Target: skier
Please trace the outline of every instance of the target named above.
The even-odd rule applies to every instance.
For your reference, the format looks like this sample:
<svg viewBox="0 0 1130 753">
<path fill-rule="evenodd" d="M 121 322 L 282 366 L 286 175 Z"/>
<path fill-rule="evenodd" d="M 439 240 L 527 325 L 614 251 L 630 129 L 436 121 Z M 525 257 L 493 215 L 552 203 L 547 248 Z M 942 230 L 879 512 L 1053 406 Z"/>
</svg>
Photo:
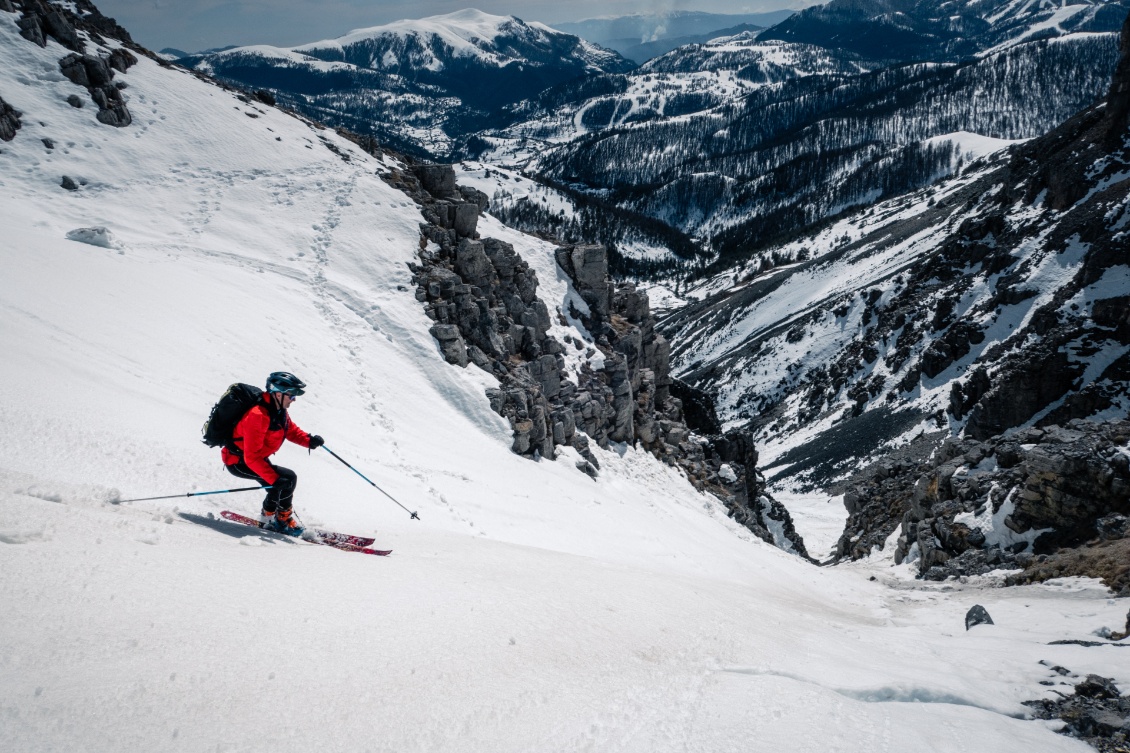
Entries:
<svg viewBox="0 0 1130 753">
<path fill-rule="evenodd" d="M 260 521 L 263 528 L 299 537 L 305 530 L 294 515 L 292 501 L 298 475 L 294 471 L 271 463 L 268 458 L 279 449 L 285 439 L 312 450 L 325 444 L 321 436 L 308 434 L 289 418 L 288 409 L 296 398 L 304 394 L 305 383 L 293 374 L 286 372 L 274 372 L 269 375 L 261 401 L 249 410 L 237 424 L 232 435 L 232 442 L 221 450 L 223 461 L 228 472 L 240 478 L 250 479 L 270 488 L 263 503 Z"/>
</svg>

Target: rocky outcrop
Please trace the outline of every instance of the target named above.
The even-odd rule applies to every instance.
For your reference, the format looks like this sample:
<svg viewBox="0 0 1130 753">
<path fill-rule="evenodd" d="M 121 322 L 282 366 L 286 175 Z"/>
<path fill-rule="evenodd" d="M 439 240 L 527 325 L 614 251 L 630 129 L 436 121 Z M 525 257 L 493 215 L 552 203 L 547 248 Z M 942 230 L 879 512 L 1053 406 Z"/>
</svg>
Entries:
<svg viewBox="0 0 1130 753">
<path fill-rule="evenodd" d="M 20 112 L 16 110 L 10 105 L 0 98 L 0 140 L 7 141 L 14 139 L 17 130 L 21 127 Z"/>
<path fill-rule="evenodd" d="M 78 53 L 84 52 L 85 44 L 75 28 L 73 14 L 60 7 L 47 4 L 39 0 L 21 0 L 22 15 L 18 22 L 21 36 L 45 48 L 48 38 L 53 39 L 66 48 Z"/>
<path fill-rule="evenodd" d="M 124 73 L 128 68 L 137 63 L 137 57 L 126 47 L 116 47 L 105 54 L 86 55 L 86 44 L 80 31 L 98 46 L 107 44 L 101 34 L 106 34 L 127 45 L 133 46 L 130 35 L 112 19 L 105 17 L 88 0 L 79 0 L 72 5 L 50 4 L 40 0 L 23 0 L 20 4 L 21 16 L 18 22 L 22 37 L 41 46 L 46 46 L 48 39 L 52 39 L 73 52 L 59 60 L 60 70 L 68 80 L 87 89 L 91 99 L 99 107 L 96 117 L 99 122 L 118 127 L 127 126 L 133 121 L 120 90 L 126 87 L 124 82 L 113 82 L 115 71 Z M 81 106 L 81 102 L 77 105 L 68 97 L 71 106 Z"/>
<path fill-rule="evenodd" d="M 129 126 L 132 119 L 121 93 L 124 83 L 114 83 L 114 70 L 123 72 L 137 62 L 137 58 L 127 50 L 119 48 L 106 57 L 87 55 L 70 54 L 60 60 L 59 65 L 64 76 L 77 85 L 85 87 L 99 108 L 96 118 L 102 123 L 119 127 Z"/>
<path fill-rule="evenodd" d="M 858 558 L 870 552 L 872 545 L 899 530 L 895 561 L 915 563 L 921 576 L 933 580 L 986 573 L 997 568 L 1025 569 L 1010 582 L 1027 582 L 1070 574 L 1100 576 L 1115 592 L 1130 596 L 1130 560 L 1122 555 L 1130 530 L 1126 522 L 1130 507 L 1130 421 L 1094 422 L 1074 419 L 1067 427 L 1033 428 L 983 441 L 972 439 L 948 439 L 930 461 L 916 466 L 883 462 L 849 483 L 844 499 L 851 516 L 837 553 L 842 558 Z"/>
<path fill-rule="evenodd" d="M 1049 686 L 1058 686 L 1073 690 L 1070 694 L 1054 691 L 1059 698 L 1024 702 L 1033 710 L 1034 716 L 1039 719 L 1060 719 L 1066 723 L 1060 733 L 1084 741 L 1102 753 L 1118 753 L 1126 750 L 1130 739 L 1130 697 L 1121 694 L 1113 679 L 1091 674 L 1075 683 L 1077 676 L 1061 666 L 1049 666 L 1051 678 L 1040 683 Z"/>
<path fill-rule="evenodd" d="M 78 31 L 84 31 L 91 41 L 98 45 L 106 44 L 103 36 L 110 37 L 138 50 L 129 33 L 112 18 L 104 16 L 90 0 L 76 0 L 66 3 L 50 3 L 43 0 L 15 0 L 7 3 L 11 10 L 19 10 L 22 16 L 18 21 L 21 36 L 44 48 L 47 38 L 53 39 L 66 48 L 80 54 L 85 53 L 85 43 Z"/>
<path fill-rule="evenodd" d="M 731 516 L 762 539 L 808 557 L 786 509 L 764 492 L 763 481 L 756 471 L 757 453 L 748 433 L 721 434 L 708 399 L 701 393 L 695 394 L 696 425 L 714 428 L 714 434 L 695 433 L 684 418 L 682 400 L 672 395 L 668 343 L 656 330 L 646 295 L 630 283 L 614 284 L 609 278 L 607 249 L 600 245 L 561 246 L 554 255 L 586 305 L 586 310 L 553 311 L 537 296 L 538 277 L 509 243 L 477 234 L 478 214 L 487 207 L 483 193 L 456 185 L 454 170 L 446 165 L 413 165 L 408 171 L 391 171 L 384 179 L 412 196 L 422 207 L 420 263 L 412 265 L 417 297 L 434 323 L 431 330 L 446 361 L 460 367 L 475 366 L 495 375 L 500 385 L 486 392 L 493 410 L 508 419 L 513 432 L 512 451 L 527 456 L 555 459 L 559 447 L 573 447 L 579 455 L 578 469 L 595 477 L 600 465 L 590 443 L 606 448 L 615 443 L 630 443 L 683 470 L 696 489 L 713 493 L 726 504 Z M 559 339 L 549 333 L 555 322 L 566 323 L 565 313 L 582 322 L 586 332 L 578 337 L 573 329 Z"/>
</svg>

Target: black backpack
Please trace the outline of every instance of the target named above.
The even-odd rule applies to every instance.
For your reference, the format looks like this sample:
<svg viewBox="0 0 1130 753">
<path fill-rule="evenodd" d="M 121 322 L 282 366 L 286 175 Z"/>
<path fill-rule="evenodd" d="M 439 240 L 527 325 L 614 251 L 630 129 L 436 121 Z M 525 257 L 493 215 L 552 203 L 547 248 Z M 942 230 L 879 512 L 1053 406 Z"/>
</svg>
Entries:
<svg viewBox="0 0 1130 753">
<path fill-rule="evenodd" d="M 231 444 L 235 427 L 251 408 L 260 402 L 263 392 L 260 388 L 242 383 L 236 383 L 231 385 L 213 408 L 208 419 L 202 427 L 202 442 L 210 447 L 226 446 Z"/>
</svg>

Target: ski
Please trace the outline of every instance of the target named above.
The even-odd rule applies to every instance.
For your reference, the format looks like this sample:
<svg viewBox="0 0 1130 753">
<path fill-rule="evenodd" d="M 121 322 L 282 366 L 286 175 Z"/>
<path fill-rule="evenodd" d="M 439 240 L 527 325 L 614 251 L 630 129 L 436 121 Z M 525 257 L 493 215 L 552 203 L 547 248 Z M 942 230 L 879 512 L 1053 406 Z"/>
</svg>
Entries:
<svg viewBox="0 0 1130 753">
<path fill-rule="evenodd" d="M 393 550 L 379 550 L 331 540 L 318 541 L 310 539 L 303 539 L 312 543 L 318 543 L 344 551 L 351 551 L 365 554 L 381 556 L 387 556 L 391 554 Z"/>
<path fill-rule="evenodd" d="M 366 549 L 373 544 L 375 539 L 367 537 L 354 536 L 315 528 L 308 528 L 302 538 L 306 541 L 323 544 L 348 551 L 358 550 L 368 553 L 386 555 L 392 551 Z M 235 512 L 225 510 L 220 513 L 224 519 L 263 530 L 258 520 Z"/>
</svg>

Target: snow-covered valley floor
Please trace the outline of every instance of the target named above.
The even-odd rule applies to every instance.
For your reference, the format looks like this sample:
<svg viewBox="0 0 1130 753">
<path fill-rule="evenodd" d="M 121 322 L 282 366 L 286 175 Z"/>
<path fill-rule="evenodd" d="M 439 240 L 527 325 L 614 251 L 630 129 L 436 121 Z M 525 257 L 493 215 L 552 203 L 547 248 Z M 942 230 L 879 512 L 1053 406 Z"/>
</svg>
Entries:
<svg viewBox="0 0 1130 753">
<path fill-rule="evenodd" d="M 510 453 L 507 422 L 490 411 L 483 372 L 449 366 L 439 353 L 405 267 L 418 249 L 418 208 L 376 175 L 392 168 L 334 135 L 145 59 L 122 75 L 135 123 L 115 130 L 65 102 L 68 94 L 88 95 L 58 73 L 59 45 L 38 48 L 17 36 L 14 15 L 0 11 L 0 95 L 24 114 L 15 140 L 0 145 L 0 748 L 6 751 L 735 751 L 1088 751 L 1026 715 L 1022 701 L 1050 694 L 1051 664 L 1130 681 L 1130 652 L 1047 643 L 1123 624 L 1125 605 L 1086 581 L 1002 590 L 984 582 L 931 587 L 908 580 L 883 561 L 820 570 L 755 539 L 670 468 L 629 447 L 603 452 L 596 482 L 574 468 L 575 456 L 532 462 Z M 417 522 L 327 455 L 287 446 L 276 460 L 300 473 L 296 507 L 307 523 L 375 537 L 390 558 L 367 557 L 265 535 L 215 520 L 222 508 L 255 513 L 258 493 L 117 504 L 116 499 L 242 486 L 197 439 L 208 409 L 230 382 L 260 380 L 276 368 L 294 371 L 311 385 L 291 415 L 421 517 Z M 569 292 L 547 245 L 484 220 L 485 231 L 511 241 L 535 267 L 551 308 Z M 111 248 L 67 239 L 71 230 L 107 227 Z M 983 603 L 997 624 L 964 631 L 965 611 Z M 63 174 L 81 184 L 73 193 L 59 187 Z"/>
<path fill-rule="evenodd" d="M 934 750 L 1041 751 L 1086 749 L 1035 722 L 1016 719 L 1041 680 L 1060 679 L 1049 666 L 1127 676 L 1117 650 L 1045 645 L 1049 640 L 1117 623 L 1122 609 L 1086 583 L 1014 589 L 909 590 L 866 580 L 866 570 L 804 568 L 752 544 L 746 568 L 729 576 L 691 576 L 435 530 L 429 525 L 377 534 L 395 555 L 378 560 L 287 540 L 266 539 L 253 531 L 154 506 L 142 509 L 95 502 L 96 490 L 65 485 L 36 486 L 33 479 L 5 472 L 0 500 L 3 601 L 0 722 L 11 750 L 174 750 L 595 751 L 897 750 L 915 742 Z M 963 612 L 976 601 L 985 605 L 998 624 L 964 631 Z"/>
</svg>

